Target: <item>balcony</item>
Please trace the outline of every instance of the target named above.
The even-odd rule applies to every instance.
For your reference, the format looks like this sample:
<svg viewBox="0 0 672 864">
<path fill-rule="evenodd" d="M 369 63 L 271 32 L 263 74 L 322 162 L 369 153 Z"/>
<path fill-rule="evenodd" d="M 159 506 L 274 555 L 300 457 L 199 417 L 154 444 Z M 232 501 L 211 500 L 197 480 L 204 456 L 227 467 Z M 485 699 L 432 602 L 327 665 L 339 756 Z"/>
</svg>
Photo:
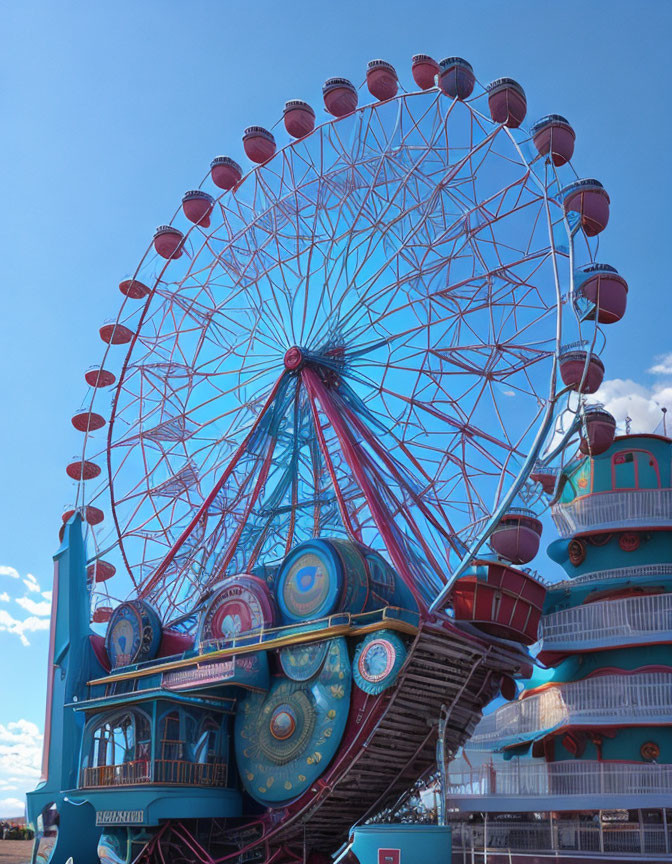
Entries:
<svg viewBox="0 0 672 864">
<path fill-rule="evenodd" d="M 156 760 L 152 763 L 146 760 L 140 760 L 114 765 L 101 766 L 82 768 L 81 788 L 98 788 L 143 785 L 147 784 L 189 786 L 222 787 L 227 785 L 228 766 L 225 762 L 205 763 L 196 763 L 183 760 Z"/>
<path fill-rule="evenodd" d="M 445 793 L 448 806 L 466 810 L 471 809 L 463 804 L 469 799 L 473 799 L 473 810 L 484 811 L 524 810 L 530 804 L 533 811 L 542 811 L 546 809 L 614 809 L 632 806 L 639 807 L 669 805 L 670 790 L 672 786 L 672 765 L 640 763 L 602 762 L 583 760 L 534 764 L 518 759 L 508 762 L 490 762 L 472 770 L 454 772 L 449 769 Z"/>
<path fill-rule="evenodd" d="M 544 616 L 541 621 L 540 636 L 543 651 L 585 650 L 613 646 L 672 641 L 672 593 L 665 594 L 636 596 L 609 601 L 596 602 L 560 611 Z"/>
<path fill-rule="evenodd" d="M 496 749 L 539 738 L 555 729 L 575 725 L 614 725 L 672 723 L 672 673 L 660 672 L 643 673 L 599 675 L 579 681 L 550 687 L 534 695 L 505 705 L 482 719 L 475 729 L 469 746 L 479 749 Z"/>
<path fill-rule="evenodd" d="M 552 516 L 560 536 L 566 538 L 581 532 L 614 530 L 641 527 L 672 527 L 672 489 L 652 489 L 648 490 L 627 490 L 615 492 L 593 493 L 577 498 L 567 503 L 557 503 L 551 509 Z"/>
</svg>

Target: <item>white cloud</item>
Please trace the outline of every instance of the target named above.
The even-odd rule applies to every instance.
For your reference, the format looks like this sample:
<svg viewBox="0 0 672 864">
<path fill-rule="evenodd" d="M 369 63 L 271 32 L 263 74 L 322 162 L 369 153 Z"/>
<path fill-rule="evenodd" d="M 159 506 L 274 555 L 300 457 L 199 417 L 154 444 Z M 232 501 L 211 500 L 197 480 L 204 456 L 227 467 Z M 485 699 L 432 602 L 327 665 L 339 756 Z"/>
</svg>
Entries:
<svg viewBox="0 0 672 864">
<path fill-rule="evenodd" d="M 28 632 L 34 632 L 48 630 L 50 625 L 50 618 L 41 618 L 33 615 L 21 620 L 15 618 L 4 609 L 0 609 L 0 632 L 5 632 L 12 633 L 18 636 L 25 647 L 29 646 L 30 642 L 25 634 Z"/>
<path fill-rule="evenodd" d="M 5 632 L 17 635 L 24 646 L 31 645 L 27 634 L 40 631 L 48 631 L 50 622 L 51 600 L 51 591 L 42 592 L 39 584 L 34 575 L 29 573 L 23 578 L 16 569 L 7 565 L 0 565 L 0 574 L 22 582 L 26 589 L 23 596 L 13 597 L 16 603 L 29 615 L 22 619 L 15 616 L 5 609 L 0 609 L 0 633 Z M 10 602 L 15 589 L 8 585 L 9 591 L 3 591 L 0 595 L 0 602 Z M 38 594 L 38 599 L 33 599 L 30 595 Z M 20 585 L 15 586 L 21 590 Z"/>
<path fill-rule="evenodd" d="M 25 811 L 25 801 L 17 798 L 11 797 L 9 798 L 0 799 L 0 818 L 11 818 L 24 816 Z"/>
<path fill-rule="evenodd" d="M 605 380 L 595 395 L 595 400 L 602 403 L 615 418 L 620 429 L 625 430 L 626 418 L 630 417 L 630 431 L 634 433 L 650 433 L 662 425 L 663 415 L 660 408 L 666 407 L 668 411 L 668 433 L 672 431 L 672 385 L 661 382 L 649 387 L 637 383 L 630 379 L 617 379 Z"/>
<path fill-rule="evenodd" d="M 0 792 L 13 792 L 18 793 L 17 797 L 0 798 L 0 817 L 23 815 L 26 800 L 20 797 L 35 786 L 40 777 L 43 737 L 36 724 L 25 719 L 19 720 L 0 725 Z"/>
<path fill-rule="evenodd" d="M 668 353 L 664 355 L 660 355 L 656 358 L 657 362 L 648 370 L 651 374 L 672 376 L 672 353 Z"/>
<path fill-rule="evenodd" d="M 29 592 L 40 592 L 40 588 L 39 584 L 36 579 L 31 573 L 27 573 L 25 579 L 23 579 L 24 584 Z"/>
<path fill-rule="evenodd" d="M 24 609 L 33 615 L 38 616 L 50 616 L 51 603 L 46 601 L 37 602 L 28 597 L 19 597 L 15 602 Z"/>
</svg>

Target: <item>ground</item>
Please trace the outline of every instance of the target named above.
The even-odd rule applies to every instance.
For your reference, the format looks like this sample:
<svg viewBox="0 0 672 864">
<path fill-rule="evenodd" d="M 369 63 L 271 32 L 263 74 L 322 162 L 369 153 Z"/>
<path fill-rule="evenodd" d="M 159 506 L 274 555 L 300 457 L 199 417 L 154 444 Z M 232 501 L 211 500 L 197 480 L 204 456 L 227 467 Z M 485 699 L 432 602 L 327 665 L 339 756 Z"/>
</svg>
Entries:
<svg viewBox="0 0 672 864">
<path fill-rule="evenodd" d="M 30 860 L 33 842 L 32 840 L 5 840 L 0 842 L 0 864 L 27 864 Z"/>
</svg>

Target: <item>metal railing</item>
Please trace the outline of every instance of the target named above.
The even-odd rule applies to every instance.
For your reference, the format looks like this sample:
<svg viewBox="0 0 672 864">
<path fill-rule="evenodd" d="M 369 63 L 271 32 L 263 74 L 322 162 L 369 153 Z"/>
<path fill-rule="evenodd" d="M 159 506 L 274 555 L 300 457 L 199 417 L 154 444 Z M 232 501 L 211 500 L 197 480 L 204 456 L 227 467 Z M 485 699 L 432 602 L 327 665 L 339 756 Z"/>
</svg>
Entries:
<svg viewBox="0 0 672 864">
<path fill-rule="evenodd" d="M 594 493 L 579 497 L 567 503 L 556 503 L 550 510 L 557 529 L 561 537 L 569 537 L 576 533 L 591 530 L 604 530 L 638 526 L 647 527 L 663 527 L 672 526 L 672 489 L 652 489 L 648 490 L 626 490 L 614 492 Z"/>
<path fill-rule="evenodd" d="M 447 801 L 457 798 L 485 796 L 549 798 L 571 796 L 634 796 L 652 794 L 664 794 L 669 796 L 672 788 L 672 765 L 663 764 L 604 762 L 581 760 L 534 764 L 513 760 L 508 762 L 490 762 L 474 769 L 456 772 L 449 770 L 445 792 Z"/>
<path fill-rule="evenodd" d="M 637 565 L 628 567 L 612 568 L 590 572 L 554 583 L 546 582 L 547 588 L 556 589 L 562 588 L 571 590 L 576 584 L 611 581 L 621 579 L 649 579 L 661 577 L 672 576 L 672 564 L 666 563 Z"/>
<path fill-rule="evenodd" d="M 605 725 L 624 723 L 644 718 L 672 722 L 672 672 L 637 672 L 629 674 L 614 674 L 598 675 L 575 682 L 551 686 L 541 692 L 502 706 L 479 722 L 470 741 L 470 747 L 501 745 L 558 727 L 580 722 L 597 722 Z"/>
<path fill-rule="evenodd" d="M 228 766 L 226 762 L 204 763 L 196 763 L 183 760 L 155 760 L 153 763 L 147 760 L 139 760 L 113 765 L 86 767 L 82 769 L 80 788 L 87 788 L 125 786 L 148 784 L 199 786 L 227 786 Z"/>
<path fill-rule="evenodd" d="M 672 828 L 664 824 L 646 824 L 642 822 L 615 822 L 611 823 L 570 820 L 550 820 L 534 822 L 490 821 L 486 823 L 453 825 L 453 850 L 461 852 L 465 850 L 484 851 L 510 850 L 514 852 L 584 852 L 609 855 L 633 855 L 669 854 L 672 849 Z"/>
<path fill-rule="evenodd" d="M 541 621 L 540 636 L 544 650 L 571 648 L 586 643 L 601 645 L 622 644 L 640 640 L 645 642 L 663 638 L 672 631 L 672 593 L 636 596 L 587 604 L 563 610 L 544 616 Z"/>
</svg>

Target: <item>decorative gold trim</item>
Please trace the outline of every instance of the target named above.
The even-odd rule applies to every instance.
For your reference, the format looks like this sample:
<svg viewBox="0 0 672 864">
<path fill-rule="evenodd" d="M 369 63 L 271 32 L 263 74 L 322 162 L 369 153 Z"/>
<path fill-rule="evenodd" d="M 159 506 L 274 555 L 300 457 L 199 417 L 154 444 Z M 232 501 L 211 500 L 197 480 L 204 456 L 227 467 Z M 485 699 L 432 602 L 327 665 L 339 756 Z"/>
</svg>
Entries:
<svg viewBox="0 0 672 864">
<path fill-rule="evenodd" d="M 325 640 L 342 635 L 362 635 L 383 629 L 390 629 L 410 635 L 417 634 L 419 627 L 402 620 L 383 615 L 382 619 L 367 625 L 355 626 L 349 623 L 303 633 L 281 636 L 264 642 L 230 647 L 188 658 L 184 658 L 176 661 L 130 672 L 111 674 L 103 678 L 93 679 L 88 682 L 89 686 L 103 685 L 157 674 L 233 655 L 251 653 L 278 648 L 286 645 Z"/>
</svg>

